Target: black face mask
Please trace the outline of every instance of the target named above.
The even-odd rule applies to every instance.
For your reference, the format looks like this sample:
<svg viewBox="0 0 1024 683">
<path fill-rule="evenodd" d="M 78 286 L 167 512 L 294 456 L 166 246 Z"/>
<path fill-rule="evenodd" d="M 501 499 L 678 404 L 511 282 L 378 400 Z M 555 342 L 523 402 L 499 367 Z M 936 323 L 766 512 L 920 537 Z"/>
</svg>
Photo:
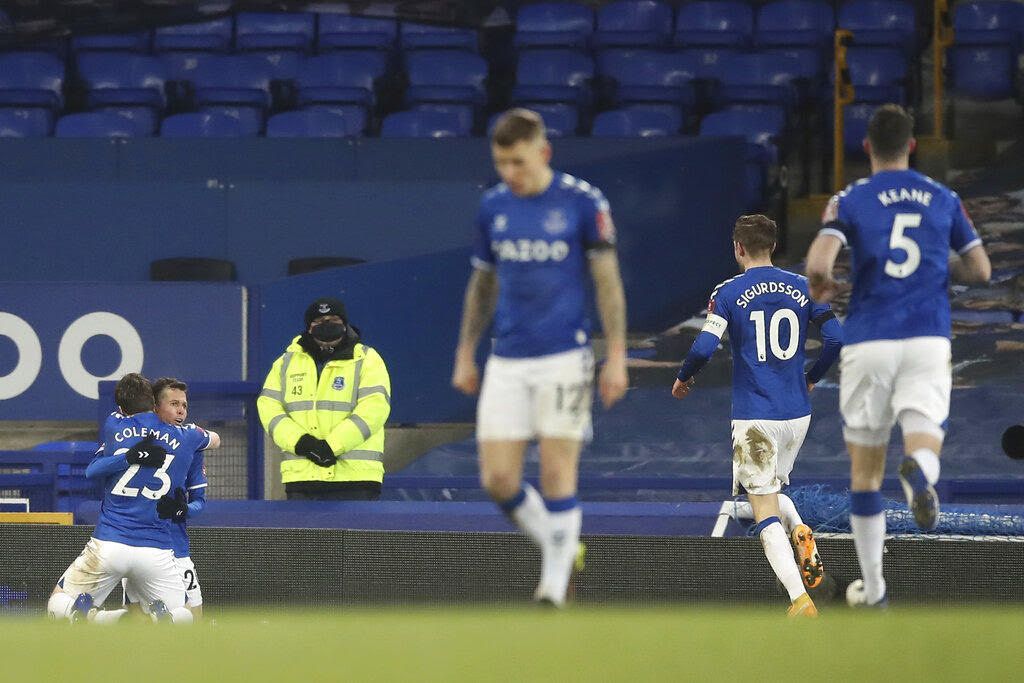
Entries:
<svg viewBox="0 0 1024 683">
<path fill-rule="evenodd" d="M 313 338 L 319 342 L 328 343 L 338 341 L 343 338 L 347 330 L 346 325 L 342 323 L 324 322 L 313 327 L 310 333 Z"/>
</svg>

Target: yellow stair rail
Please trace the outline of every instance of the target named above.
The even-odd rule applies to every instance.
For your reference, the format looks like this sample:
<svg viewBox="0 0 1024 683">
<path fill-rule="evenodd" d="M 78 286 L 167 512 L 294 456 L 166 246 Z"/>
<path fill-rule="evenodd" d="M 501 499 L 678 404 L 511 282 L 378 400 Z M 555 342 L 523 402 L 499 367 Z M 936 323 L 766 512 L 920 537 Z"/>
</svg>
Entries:
<svg viewBox="0 0 1024 683">
<path fill-rule="evenodd" d="M 854 101 L 855 91 L 850 79 L 847 63 L 847 47 L 852 40 L 853 34 L 850 30 L 838 29 L 834 35 L 834 83 L 833 104 L 834 108 L 833 117 L 834 122 L 833 139 L 833 189 L 836 193 L 844 188 L 845 165 L 844 134 L 844 108 Z"/>
</svg>

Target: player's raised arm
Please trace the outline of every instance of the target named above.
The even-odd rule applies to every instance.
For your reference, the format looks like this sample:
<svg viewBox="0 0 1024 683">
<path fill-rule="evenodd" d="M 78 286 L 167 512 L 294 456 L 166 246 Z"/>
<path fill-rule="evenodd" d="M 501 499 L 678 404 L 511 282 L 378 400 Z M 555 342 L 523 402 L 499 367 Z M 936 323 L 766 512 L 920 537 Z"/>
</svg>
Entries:
<svg viewBox="0 0 1024 683">
<path fill-rule="evenodd" d="M 599 391 L 604 407 L 609 408 L 622 398 L 628 387 L 628 376 L 625 363 L 626 357 L 626 310 L 624 293 L 616 251 L 610 248 L 592 251 L 589 262 L 591 274 L 594 281 L 597 306 L 601 320 L 606 342 L 606 359 L 599 378 Z"/>
<path fill-rule="evenodd" d="M 479 373 L 475 359 L 476 349 L 481 336 L 490 323 L 493 316 L 497 300 L 498 288 L 496 273 L 492 268 L 478 266 L 474 268 L 465 292 L 463 311 L 452 379 L 452 385 L 461 392 L 470 395 L 476 394 L 479 389 Z"/>
<path fill-rule="evenodd" d="M 672 396 L 678 399 L 684 399 L 688 394 L 695 381 L 694 377 L 710 359 L 717 348 L 723 335 L 728 327 L 728 312 L 727 308 L 716 303 L 715 296 L 717 292 L 717 287 L 708 304 L 708 316 L 702 329 L 695 339 L 678 373 L 672 388 Z"/>
</svg>

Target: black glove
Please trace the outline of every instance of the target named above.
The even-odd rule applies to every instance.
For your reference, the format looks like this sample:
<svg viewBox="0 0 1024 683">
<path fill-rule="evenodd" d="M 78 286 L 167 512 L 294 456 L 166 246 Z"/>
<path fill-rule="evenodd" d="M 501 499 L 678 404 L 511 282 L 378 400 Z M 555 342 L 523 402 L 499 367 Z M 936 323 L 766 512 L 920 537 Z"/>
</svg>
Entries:
<svg viewBox="0 0 1024 683">
<path fill-rule="evenodd" d="M 164 464 L 167 453 L 167 450 L 155 442 L 155 436 L 151 434 L 140 441 L 133 446 L 126 452 L 125 456 L 128 463 L 145 467 L 159 468 Z"/>
<path fill-rule="evenodd" d="M 297 442 L 294 450 L 297 455 L 303 456 L 322 467 L 333 467 L 338 458 L 333 454 L 333 450 L 325 440 L 318 439 L 308 434 L 304 434 Z"/>
<path fill-rule="evenodd" d="M 186 494 L 183 488 L 177 488 L 174 492 L 174 496 L 166 495 L 162 496 L 157 502 L 157 506 L 158 516 L 162 519 L 168 519 L 177 523 L 184 523 L 187 517 L 188 507 Z"/>
</svg>

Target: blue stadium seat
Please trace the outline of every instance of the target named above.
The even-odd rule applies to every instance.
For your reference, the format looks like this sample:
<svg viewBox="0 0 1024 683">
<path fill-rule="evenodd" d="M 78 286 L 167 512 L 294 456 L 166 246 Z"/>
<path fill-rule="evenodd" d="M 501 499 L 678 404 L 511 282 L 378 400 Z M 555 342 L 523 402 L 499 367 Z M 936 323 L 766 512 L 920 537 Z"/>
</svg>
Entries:
<svg viewBox="0 0 1024 683">
<path fill-rule="evenodd" d="M 42 107 L 55 111 L 63 108 L 64 65 L 57 57 L 49 53 L 35 52 L 14 52 L 0 54 L 0 106 L 11 106 Z"/>
<path fill-rule="evenodd" d="M 850 47 L 847 52 L 847 61 L 850 78 L 855 90 L 855 101 L 861 103 L 885 103 L 889 102 L 906 104 L 907 65 L 906 58 L 902 51 L 896 48 Z M 834 72 L 831 80 L 834 81 Z"/>
<path fill-rule="evenodd" d="M 358 136 L 366 133 L 370 122 L 366 108 L 359 105 L 333 104 L 324 104 L 322 105 L 311 105 L 304 108 L 308 111 L 322 111 L 342 116 L 346 118 L 346 123 L 353 136 Z"/>
<path fill-rule="evenodd" d="M 356 104 L 368 109 L 376 105 L 376 82 L 384 75 L 385 61 L 375 53 L 366 51 L 319 55 L 306 59 L 300 66 L 296 79 L 299 106 L 318 104 Z"/>
<path fill-rule="evenodd" d="M 469 130 L 471 135 L 477 133 L 477 124 L 479 120 L 479 109 L 471 105 L 453 103 L 435 102 L 430 102 L 426 103 L 420 103 L 410 107 L 409 111 L 439 112 L 446 115 L 455 117 L 458 121 L 458 130 Z"/>
<path fill-rule="evenodd" d="M 958 4 L 955 9 L 954 20 L 955 43 L 946 55 L 952 89 L 956 94 L 979 100 L 996 100 L 1011 97 L 1015 92 L 1014 77 L 1017 56 L 1021 47 L 1020 34 L 1024 9 L 1019 3 L 1006 1 L 991 1 Z"/>
<path fill-rule="evenodd" d="M 478 51 L 478 41 L 476 31 L 472 29 L 402 21 L 400 28 L 399 46 L 404 50 L 408 50 L 430 48 L 467 50 L 473 52 Z"/>
<path fill-rule="evenodd" d="M 113 113 L 129 121 L 139 131 L 140 135 L 146 136 L 150 136 L 156 133 L 160 115 L 157 110 L 147 106 L 104 106 L 95 108 L 94 111 L 99 111 Z"/>
<path fill-rule="evenodd" d="M 903 0 L 851 0 L 840 6 L 837 19 L 838 26 L 853 32 L 855 46 L 883 46 L 901 49 L 909 56 L 917 52 L 918 47 L 917 26 L 914 5 Z"/>
<path fill-rule="evenodd" d="M 133 122 L 126 118 L 110 112 L 88 112 L 65 115 L 58 120 L 56 125 L 55 136 L 65 138 L 98 138 L 121 137 L 141 137 L 145 136 Z"/>
<path fill-rule="evenodd" d="M 573 103 L 578 106 L 589 107 L 592 97 L 591 84 L 594 74 L 594 63 L 589 57 L 575 50 L 528 50 L 520 53 L 516 71 L 517 83 L 513 90 L 513 99 L 517 102 L 552 102 Z"/>
<path fill-rule="evenodd" d="M 38 108 L 0 108 L 0 138 L 15 138 L 46 137 L 50 135 L 53 125 L 53 115 L 49 110 Z"/>
<path fill-rule="evenodd" d="M 273 116 L 267 121 L 266 132 L 267 137 L 331 138 L 356 136 L 360 131 L 349 128 L 347 119 L 342 115 L 325 111 L 306 110 L 284 112 Z"/>
<path fill-rule="evenodd" d="M 271 94 L 270 90 L 271 70 L 267 62 L 257 55 L 210 55 L 210 57 L 199 62 L 192 75 L 196 103 L 201 106 L 216 105 L 243 106 L 267 109 L 271 104 Z"/>
<path fill-rule="evenodd" d="M 529 108 L 541 116 L 544 122 L 548 137 L 557 138 L 575 136 L 579 126 L 578 112 L 573 105 L 557 104 L 539 104 L 533 105 Z M 490 119 L 487 129 L 488 135 L 492 134 L 495 125 L 502 113 L 500 112 L 494 114 Z"/>
<path fill-rule="evenodd" d="M 168 81 L 185 82 L 193 83 L 196 70 L 205 62 L 218 59 L 220 54 L 214 52 L 168 51 L 157 55 L 164 67 Z"/>
<path fill-rule="evenodd" d="M 273 13 L 243 12 L 236 16 L 236 33 L 235 46 L 238 51 L 287 51 L 310 52 L 314 43 L 316 15 L 309 13 Z"/>
<path fill-rule="evenodd" d="M 655 47 L 667 45 L 671 40 L 673 19 L 671 6 L 657 0 L 616 0 L 600 7 L 597 13 L 597 27 L 593 37 L 594 46 L 598 48 L 619 47 Z"/>
<path fill-rule="evenodd" d="M 390 138 L 423 138 L 466 137 L 470 132 L 456 114 L 435 111 L 402 111 L 391 114 L 384 119 L 381 130 L 381 137 Z"/>
<path fill-rule="evenodd" d="M 80 54 L 78 58 L 78 76 L 86 91 L 86 103 L 88 107 L 117 106 L 144 106 L 163 111 L 166 105 L 165 83 L 166 79 L 166 69 L 160 60 L 153 56 L 106 52 L 90 52 Z"/>
<path fill-rule="evenodd" d="M 1008 0 L 990 0 L 982 2 L 957 3 L 954 12 L 953 22 L 956 45 L 1009 45 L 1016 49 L 1019 44 L 1024 7 L 1019 3 Z"/>
<path fill-rule="evenodd" d="M 803 71 L 803 67 L 797 59 L 782 54 L 760 53 L 743 53 L 732 55 L 727 58 L 721 72 L 721 83 L 716 95 L 722 103 L 754 103 L 779 105 L 791 111 L 799 102 L 799 92 L 795 82 Z"/>
<path fill-rule="evenodd" d="M 609 98 L 616 107 L 624 104 L 657 102 L 674 104 L 686 111 L 692 110 L 696 102 L 694 81 L 698 76 L 698 66 L 694 57 L 688 54 L 668 53 L 650 50 L 616 50 L 603 51 L 598 58 L 598 71 L 602 78 L 610 87 Z"/>
<path fill-rule="evenodd" d="M 710 81 L 720 81 L 726 63 L 732 55 L 737 54 L 737 50 L 733 48 L 694 47 L 679 49 L 678 54 L 685 55 L 693 61 L 698 78 Z"/>
<path fill-rule="evenodd" d="M 417 50 L 406 55 L 406 70 L 409 82 L 405 95 L 407 105 L 430 102 L 458 103 L 482 107 L 487 99 L 486 84 L 488 73 L 488 63 L 475 53 L 458 50 Z"/>
<path fill-rule="evenodd" d="M 679 131 L 679 119 L 666 111 L 644 107 L 631 107 L 623 109 L 601 112 L 595 117 L 591 133 L 592 137 L 660 137 L 677 135 Z"/>
<path fill-rule="evenodd" d="M 844 147 L 847 153 L 859 157 L 866 157 L 863 148 L 863 141 L 866 137 L 869 121 L 875 110 L 883 103 L 855 103 L 844 107 L 844 123 L 843 136 Z M 828 117 L 830 124 L 832 116 Z"/>
<path fill-rule="evenodd" d="M 768 169 L 778 163 L 778 153 L 776 142 L 783 129 L 780 116 L 765 115 L 771 110 L 735 108 L 711 113 L 701 121 L 700 136 L 741 136 L 747 141 L 746 170 L 742 204 L 745 211 L 758 209 L 763 205 L 766 195 Z"/>
<path fill-rule="evenodd" d="M 835 26 L 834 14 L 830 3 L 823 0 L 776 0 L 760 6 L 757 16 L 757 28 L 755 34 L 755 43 L 760 46 L 784 46 L 826 48 L 831 45 Z"/>
<path fill-rule="evenodd" d="M 518 48 L 566 48 L 587 49 L 594 30 L 594 15 L 589 7 L 570 2 L 543 2 L 519 7 L 516 18 L 516 31 L 513 44 Z"/>
<path fill-rule="evenodd" d="M 752 39 L 754 23 L 754 11 L 749 3 L 736 0 L 701 0 L 679 6 L 675 27 L 674 44 L 683 46 L 711 47 L 715 46 L 740 47 L 749 45 Z"/>
<path fill-rule="evenodd" d="M 222 18 L 209 21 L 157 28 L 154 33 L 153 48 L 155 52 L 174 51 L 197 51 L 228 52 L 231 47 L 233 32 L 232 18 Z"/>
<path fill-rule="evenodd" d="M 356 16 L 338 13 L 323 13 L 318 15 L 317 50 L 322 53 L 336 50 L 365 49 L 390 50 L 395 46 L 398 31 L 398 22 L 393 18 L 384 17 Z"/>
<path fill-rule="evenodd" d="M 295 79 L 302 63 L 307 58 L 301 53 L 296 51 L 285 50 L 281 51 L 251 51 L 247 53 L 266 62 L 271 80 L 291 81 Z"/>
<path fill-rule="evenodd" d="M 151 36 L 149 31 L 142 31 L 137 33 L 115 34 L 80 35 L 73 37 L 71 43 L 72 51 L 76 53 L 86 51 L 106 51 L 148 53 L 151 45 Z"/>
<path fill-rule="evenodd" d="M 220 138 L 253 137 L 259 135 L 259 126 L 222 112 L 190 112 L 166 117 L 161 123 L 160 136 L 167 138 Z"/>
</svg>

